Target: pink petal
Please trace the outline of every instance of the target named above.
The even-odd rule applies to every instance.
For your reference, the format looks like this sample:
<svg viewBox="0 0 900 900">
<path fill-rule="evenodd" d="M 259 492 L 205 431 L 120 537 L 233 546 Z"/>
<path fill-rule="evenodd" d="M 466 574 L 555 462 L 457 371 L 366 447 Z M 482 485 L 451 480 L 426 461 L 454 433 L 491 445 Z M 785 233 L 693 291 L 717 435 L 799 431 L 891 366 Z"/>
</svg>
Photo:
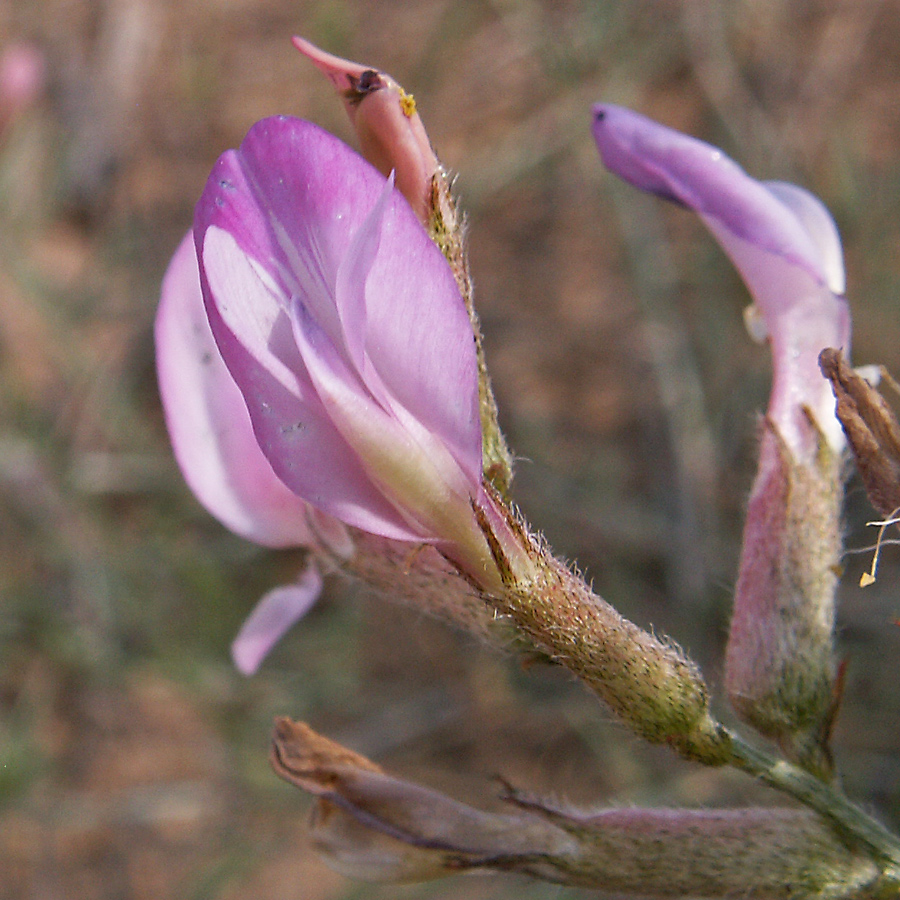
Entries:
<svg viewBox="0 0 900 900">
<path fill-rule="evenodd" d="M 768 418 L 777 425 L 780 435 L 799 458 L 813 459 L 817 451 L 817 438 L 809 426 L 806 409 L 812 412 L 821 431 L 835 451 L 843 448 L 846 440 L 834 413 L 835 401 L 829 382 L 822 377 L 817 355 L 826 347 L 850 347 L 850 319 L 846 302 L 810 276 L 805 268 L 792 264 L 785 259 L 738 238 L 732 233 L 707 222 L 722 246 L 737 266 L 764 317 L 772 354 L 773 378 L 768 411 Z"/>
<path fill-rule="evenodd" d="M 845 295 L 846 287 L 843 254 L 839 232 L 834 221 L 826 207 L 813 194 L 802 188 L 789 183 L 774 181 L 765 181 L 764 185 L 774 197 L 782 203 L 792 213 L 805 229 L 811 238 L 815 249 L 819 254 L 819 265 L 830 290 L 837 295 Z"/>
<path fill-rule="evenodd" d="M 481 437 L 476 354 L 471 325 L 454 276 L 440 251 L 431 241 L 404 203 L 395 202 L 386 210 L 380 247 L 366 282 L 367 309 L 367 356 L 392 398 L 447 446 L 475 485 L 481 482 Z"/>
<path fill-rule="evenodd" d="M 188 484 L 202 504 L 231 530 L 257 543 L 274 547 L 302 545 L 311 539 L 306 518 L 307 505 L 277 478 L 254 438 L 244 399 L 223 363 L 211 333 L 201 295 L 198 267 L 192 238 L 189 234 L 180 244 L 165 275 L 155 326 L 158 379 L 167 423 L 176 458 Z"/>
<path fill-rule="evenodd" d="M 608 104 L 594 106 L 594 135 L 604 163 L 615 174 L 639 188 L 682 204 L 702 216 L 709 226 L 714 221 L 736 237 L 806 269 L 812 277 L 822 282 L 827 281 L 820 263 L 820 253 L 809 234 L 795 215 L 787 214 L 785 208 L 762 183 L 751 178 L 718 148 L 669 128 L 633 111 Z"/>
<path fill-rule="evenodd" d="M 281 116 L 256 123 L 237 152 L 225 153 L 214 170 L 197 210 L 196 231 L 200 237 L 208 225 L 218 225 L 232 233 L 243 250 L 262 267 L 280 288 L 284 297 L 299 296 L 337 347 L 343 346 L 335 299 L 337 273 L 382 193 L 385 180 L 344 143 L 310 123 Z M 469 319 L 450 267 L 402 198 L 395 191 L 386 206 L 380 229 L 383 237 L 366 282 L 366 350 L 381 379 L 404 407 L 452 446 L 463 467 L 480 483 L 481 447 L 476 356 Z"/>
<path fill-rule="evenodd" d="M 343 334 L 343 344 L 347 352 L 348 360 L 360 375 L 366 371 L 365 361 L 368 313 L 367 306 L 367 280 L 380 244 L 383 218 L 386 205 L 390 199 L 393 187 L 393 176 L 386 183 L 378 200 L 352 239 L 345 256 L 341 261 L 336 274 L 335 301 L 340 317 Z"/>
<path fill-rule="evenodd" d="M 297 584 L 278 587 L 266 593 L 243 624 L 232 645 L 232 657 L 235 665 L 241 673 L 248 676 L 254 674 L 263 660 L 290 627 L 307 613 L 320 595 L 323 583 L 321 575 L 315 565 L 311 563 L 301 572 Z"/>
<path fill-rule="evenodd" d="M 218 346 L 244 396 L 259 446 L 281 481 L 313 505 L 352 526 L 398 540 L 419 540 L 421 535 L 412 532 L 397 511 L 372 484 L 362 464 L 331 419 L 312 384 L 294 342 L 289 315 L 282 307 L 283 302 L 262 279 L 259 268 L 244 254 L 230 234 L 215 226 L 207 229 L 203 247 L 204 270 L 207 276 L 211 313 L 217 313 L 219 326 Z"/>
<path fill-rule="evenodd" d="M 394 406 L 388 411 L 364 387 L 353 372 L 349 370 L 327 337 L 297 303 L 293 319 L 295 336 L 311 379 L 334 423 L 361 460 L 373 483 L 395 504 L 398 513 L 416 539 L 426 541 L 442 534 L 441 522 L 461 509 L 466 520 L 470 514 L 470 497 L 478 494 L 454 458 L 436 437 L 406 412 Z"/>
</svg>

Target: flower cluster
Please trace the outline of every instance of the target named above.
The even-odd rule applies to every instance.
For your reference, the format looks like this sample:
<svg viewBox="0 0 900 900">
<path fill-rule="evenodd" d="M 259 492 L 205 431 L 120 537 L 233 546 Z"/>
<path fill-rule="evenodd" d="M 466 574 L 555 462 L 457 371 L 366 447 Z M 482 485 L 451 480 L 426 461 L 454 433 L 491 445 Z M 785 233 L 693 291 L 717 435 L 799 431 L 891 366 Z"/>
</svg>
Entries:
<svg viewBox="0 0 900 900">
<path fill-rule="evenodd" d="M 841 458 L 846 442 L 819 356 L 848 406 L 851 374 L 833 347 L 849 353 L 850 326 L 839 235 L 830 214 L 814 196 L 792 184 L 756 181 L 717 149 L 617 106 L 595 106 L 592 129 L 604 164 L 624 181 L 695 211 L 731 258 L 752 295 L 750 330 L 772 348 L 772 391 L 761 431 L 759 468 L 749 501 L 725 667 L 725 684 L 739 718 L 779 743 L 786 759 L 771 761 L 713 718 L 707 687 L 698 669 L 674 643 L 626 620 L 535 538 L 504 498 L 512 468 L 486 375 L 456 205 L 410 97 L 386 74 L 340 59 L 295 38 L 295 45 L 328 76 L 344 100 L 364 156 L 308 121 L 278 116 L 254 124 L 239 147 L 219 157 L 197 205 L 192 229 L 178 248 L 165 275 L 156 326 L 159 385 L 176 459 L 199 501 L 234 532 L 267 547 L 306 547 L 308 560 L 296 582 L 266 594 L 232 646 L 240 671 L 253 673 L 278 638 L 314 603 L 331 564 L 397 595 L 435 596 L 456 621 L 511 625 L 516 637 L 578 676 L 636 734 L 710 766 L 733 764 L 788 792 L 816 811 L 745 809 L 725 811 L 615 810 L 589 815 L 561 809 L 509 789 L 514 815 L 487 814 L 383 773 L 376 764 L 284 718 L 276 726 L 272 759 L 277 774 L 318 797 L 317 844 L 349 873 L 374 878 L 425 879 L 468 868 L 500 866 L 551 881 L 639 895 L 824 897 L 886 896 L 900 885 L 899 844 L 828 785 L 833 775 L 828 741 L 836 697 L 832 631 L 840 546 Z"/>
</svg>

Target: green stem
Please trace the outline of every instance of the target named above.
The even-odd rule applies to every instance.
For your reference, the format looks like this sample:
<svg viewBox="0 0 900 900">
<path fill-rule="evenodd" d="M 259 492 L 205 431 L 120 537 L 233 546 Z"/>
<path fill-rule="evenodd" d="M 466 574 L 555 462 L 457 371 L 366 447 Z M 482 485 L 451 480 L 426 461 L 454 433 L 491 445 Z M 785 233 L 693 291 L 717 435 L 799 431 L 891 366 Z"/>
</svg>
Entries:
<svg viewBox="0 0 900 900">
<path fill-rule="evenodd" d="M 900 839 L 881 824 L 854 804 L 835 788 L 788 761 L 776 758 L 751 746 L 736 734 L 732 734 L 732 765 L 758 778 L 770 786 L 793 797 L 828 820 L 848 839 L 865 847 L 883 868 L 886 880 L 900 887 Z"/>
</svg>

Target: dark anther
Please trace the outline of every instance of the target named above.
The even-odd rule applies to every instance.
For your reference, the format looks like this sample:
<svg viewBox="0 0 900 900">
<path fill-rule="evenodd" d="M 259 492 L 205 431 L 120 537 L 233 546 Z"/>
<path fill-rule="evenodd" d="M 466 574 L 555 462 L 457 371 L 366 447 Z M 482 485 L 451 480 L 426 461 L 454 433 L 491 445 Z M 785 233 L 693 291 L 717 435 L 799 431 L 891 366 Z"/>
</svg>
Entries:
<svg viewBox="0 0 900 900">
<path fill-rule="evenodd" d="M 364 94 L 370 93 L 379 90 L 383 85 L 378 71 L 372 69 L 364 71 L 360 76 L 356 88 L 359 93 Z"/>
<path fill-rule="evenodd" d="M 350 88 L 345 93 L 345 97 L 353 104 L 359 103 L 366 96 L 379 90 L 385 86 L 385 84 L 379 72 L 373 69 L 369 69 L 362 72 L 360 76 L 349 76 Z"/>
</svg>

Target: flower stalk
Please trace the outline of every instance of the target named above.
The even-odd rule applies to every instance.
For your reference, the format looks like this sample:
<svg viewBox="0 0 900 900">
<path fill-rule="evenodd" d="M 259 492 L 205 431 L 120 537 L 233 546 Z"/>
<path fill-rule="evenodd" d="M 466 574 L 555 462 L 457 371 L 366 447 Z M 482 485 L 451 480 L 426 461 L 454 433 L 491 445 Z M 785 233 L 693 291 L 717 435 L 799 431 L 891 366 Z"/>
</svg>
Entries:
<svg viewBox="0 0 900 900">
<path fill-rule="evenodd" d="M 716 766 L 729 759 L 729 735 L 710 715 L 708 690 L 698 669 L 676 644 L 638 627 L 619 613 L 613 606 L 592 592 L 581 576 L 553 557 L 544 544 L 529 536 L 521 526 L 518 530 L 533 559 L 535 575 L 526 583 L 510 582 L 502 592 L 485 596 L 486 602 L 500 615 L 509 618 L 517 629 L 554 660 L 577 676 L 606 703 L 618 718 L 648 742 L 669 745 L 686 758 Z"/>
</svg>

